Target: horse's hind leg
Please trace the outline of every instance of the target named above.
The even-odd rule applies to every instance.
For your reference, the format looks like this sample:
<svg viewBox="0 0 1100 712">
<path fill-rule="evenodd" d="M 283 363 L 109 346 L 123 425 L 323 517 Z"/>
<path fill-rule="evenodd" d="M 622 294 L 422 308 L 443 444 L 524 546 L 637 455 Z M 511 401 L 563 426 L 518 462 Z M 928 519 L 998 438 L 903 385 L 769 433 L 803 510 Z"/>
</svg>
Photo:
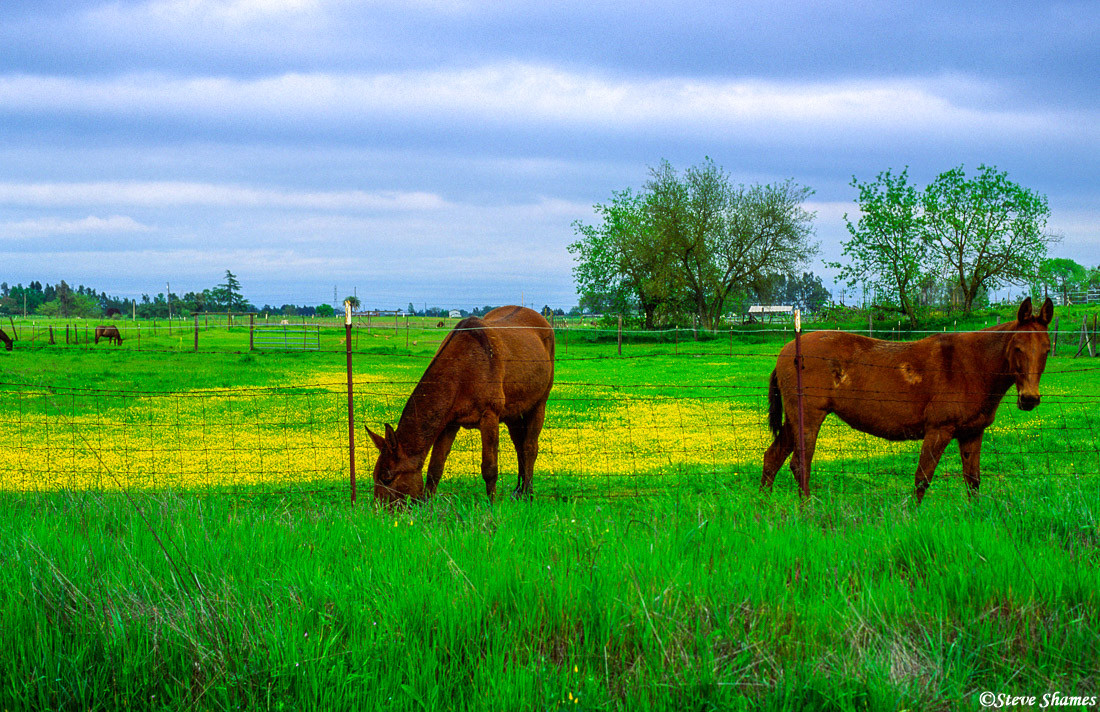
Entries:
<svg viewBox="0 0 1100 712">
<path fill-rule="evenodd" d="M 785 422 L 764 455 L 763 475 L 761 481 L 761 491 L 770 492 L 777 472 L 782 466 L 793 450 L 793 440 L 792 429 L 789 422 Z"/>
<path fill-rule="evenodd" d="M 822 410 L 806 408 L 803 415 L 804 431 L 803 444 L 804 442 L 805 474 L 800 476 L 800 467 L 797 432 L 797 414 L 791 425 L 793 454 L 791 460 L 791 469 L 803 497 L 809 497 L 808 486 L 812 461 L 816 447 L 816 442 L 819 432 L 827 413 Z M 790 412 L 797 413 L 797 404 L 795 410 Z"/>
<path fill-rule="evenodd" d="M 968 488 L 968 495 L 972 498 L 978 494 L 981 476 L 980 471 L 980 454 L 982 442 L 983 432 L 979 432 L 976 436 L 959 440 L 959 446 L 962 463 L 964 479 Z"/>
<path fill-rule="evenodd" d="M 496 484 L 498 476 L 499 417 L 494 413 L 485 413 L 479 423 L 479 427 L 482 443 L 482 461 L 481 466 L 482 476 L 485 482 L 487 495 L 491 502 L 495 497 Z"/>
<path fill-rule="evenodd" d="M 523 416 L 514 420 L 506 422 L 511 440 L 516 450 L 518 463 L 517 476 L 517 485 L 513 494 L 518 495 L 522 489 L 525 471 L 525 449 L 524 445 L 527 431 L 527 419 Z"/>
<path fill-rule="evenodd" d="M 531 495 L 534 465 L 538 455 L 539 447 L 539 440 L 545 417 L 545 400 L 515 422 L 516 428 L 509 424 L 509 432 L 516 447 L 519 466 L 518 482 L 514 495 L 518 497 Z"/>
</svg>

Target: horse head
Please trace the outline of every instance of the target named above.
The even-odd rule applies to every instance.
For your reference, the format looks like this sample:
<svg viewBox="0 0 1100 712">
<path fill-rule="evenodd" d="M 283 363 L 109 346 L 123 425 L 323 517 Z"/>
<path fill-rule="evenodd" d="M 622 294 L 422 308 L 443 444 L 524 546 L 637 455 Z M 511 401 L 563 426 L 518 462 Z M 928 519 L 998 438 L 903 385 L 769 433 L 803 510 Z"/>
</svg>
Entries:
<svg viewBox="0 0 1100 712">
<path fill-rule="evenodd" d="M 1037 314 L 1033 313 L 1031 297 L 1027 297 L 1020 306 L 1017 317 L 1016 326 L 1011 335 L 1006 350 L 1010 373 L 1014 377 L 1018 395 L 1017 404 L 1021 410 L 1030 411 L 1040 403 L 1039 382 L 1050 351 L 1051 344 L 1047 328 L 1052 319 L 1054 306 L 1048 297 Z"/>
<path fill-rule="evenodd" d="M 399 443 L 394 429 L 386 423 L 384 436 L 375 433 L 368 428 L 365 429 L 380 452 L 373 473 L 375 500 L 391 506 L 403 502 L 407 499 L 421 499 L 424 491 L 424 478 L 422 473 L 423 459 L 407 455 Z"/>
</svg>

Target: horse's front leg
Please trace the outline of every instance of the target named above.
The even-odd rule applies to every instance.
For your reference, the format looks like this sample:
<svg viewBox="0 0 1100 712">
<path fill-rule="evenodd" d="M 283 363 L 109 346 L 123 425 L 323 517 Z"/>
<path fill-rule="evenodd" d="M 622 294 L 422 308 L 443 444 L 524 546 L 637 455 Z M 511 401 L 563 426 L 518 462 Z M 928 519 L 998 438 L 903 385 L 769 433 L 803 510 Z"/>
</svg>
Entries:
<svg viewBox="0 0 1100 712">
<path fill-rule="evenodd" d="M 934 471 L 947 445 L 953 436 L 950 432 L 940 429 L 927 431 L 924 438 L 919 462 L 915 478 L 915 494 L 918 505 L 922 500 L 925 492 L 930 484 Z"/>
<path fill-rule="evenodd" d="M 443 472 L 446 460 L 452 447 L 455 438 L 459 429 L 459 425 L 451 425 L 444 429 L 433 445 L 427 471 L 425 486 L 425 498 L 431 498 L 435 493 Z"/>
<path fill-rule="evenodd" d="M 974 436 L 959 439 L 959 446 L 962 463 L 964 479 L 968 487 L 968 495 L 972 498 L 978 494 L 981 476 L 980 471 L 980 455 L 984 430 Z"/>
<path fill-rule="evenodd" d="M 487 413 L 482 416 L 479 426 L 482 443 L 482 461 L 481 465 L 482 475 L 485 482 L 487 495 L 491 502 L 494 498 L 498 473 L 499 417 L 494 413 Z"/>
</svg>

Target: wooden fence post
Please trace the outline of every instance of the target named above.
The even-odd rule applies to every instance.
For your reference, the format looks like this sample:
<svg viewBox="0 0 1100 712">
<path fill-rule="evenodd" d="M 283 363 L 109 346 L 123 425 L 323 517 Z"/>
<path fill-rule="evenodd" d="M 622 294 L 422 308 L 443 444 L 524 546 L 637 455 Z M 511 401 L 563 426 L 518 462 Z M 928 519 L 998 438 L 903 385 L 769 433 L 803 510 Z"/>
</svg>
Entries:
<svg viewBox="0 0 1100 712">
<path fill-rule="evenodd" d="M 618 350 L 618 355 L 621 356 L 622 354 L 622 317 L 621 313 L 618 317 L 617 342 Z"/>
<path fill-rule="evenodd" d="M 1056 357 L 1057 353 L 1058 340 L 1059 332 L 1059 321 L 1060 317 L 1055 317 L 1053 328 L 1052 350 L 1051 355 Z M 999 317 L 998 322 L 999 324 Z"/>
<path fill-rule="evenodd" d="M 198 352 L 199 346 L 199 317 L 197 311 L 194 315 L 194 351 Z"/>
</svg>

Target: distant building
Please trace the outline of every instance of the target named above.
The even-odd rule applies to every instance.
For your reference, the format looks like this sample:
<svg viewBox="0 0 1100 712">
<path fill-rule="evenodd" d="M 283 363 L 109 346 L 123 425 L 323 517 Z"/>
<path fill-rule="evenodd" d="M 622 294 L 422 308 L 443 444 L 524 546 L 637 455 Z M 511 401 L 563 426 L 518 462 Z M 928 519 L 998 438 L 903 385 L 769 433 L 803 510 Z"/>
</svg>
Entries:
<svg viewBox="0 0 1100 712">
<path fill-rule="evenodd" d="M 449 312 L 448 317 L 452 319 L 461 319 L 461 314 L 460 310 L 456 309 L 451 309 Z"/>
</svg>

